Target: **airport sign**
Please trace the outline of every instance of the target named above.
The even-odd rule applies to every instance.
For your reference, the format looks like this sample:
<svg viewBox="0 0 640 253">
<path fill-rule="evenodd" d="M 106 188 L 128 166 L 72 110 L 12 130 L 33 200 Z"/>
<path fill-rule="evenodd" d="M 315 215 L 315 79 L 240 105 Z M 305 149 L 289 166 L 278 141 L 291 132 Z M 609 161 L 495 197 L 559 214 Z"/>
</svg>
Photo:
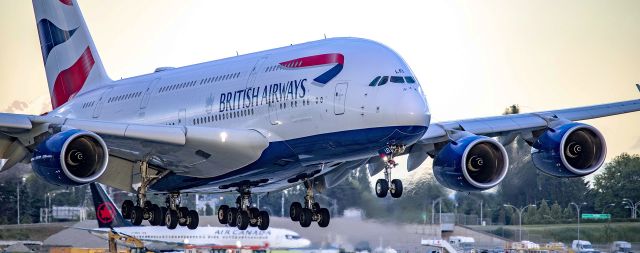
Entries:
<svg viewBox="0 0 640 253">
<path fill-rule="evenodd" d="M 582 214 L 581 217 L 583 219 L 611 219 L 611 214 Z"/>
</svg>

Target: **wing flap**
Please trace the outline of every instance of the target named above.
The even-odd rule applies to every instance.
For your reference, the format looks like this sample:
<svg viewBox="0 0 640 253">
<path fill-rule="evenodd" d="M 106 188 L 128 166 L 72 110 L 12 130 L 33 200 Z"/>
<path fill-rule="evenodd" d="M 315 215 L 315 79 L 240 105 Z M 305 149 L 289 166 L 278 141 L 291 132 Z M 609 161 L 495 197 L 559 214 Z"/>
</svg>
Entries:
<svg viewBox="0 0 640 253">
<path fill-rule="evenodd" d="M 33 127 L 30 118 L 32 116 L 19 114 L 0 113 L 0 129 L 8 130 L 9 131 L 14 130 L 12 131 L 19 130 L 29 130 Z"/>
</svg>

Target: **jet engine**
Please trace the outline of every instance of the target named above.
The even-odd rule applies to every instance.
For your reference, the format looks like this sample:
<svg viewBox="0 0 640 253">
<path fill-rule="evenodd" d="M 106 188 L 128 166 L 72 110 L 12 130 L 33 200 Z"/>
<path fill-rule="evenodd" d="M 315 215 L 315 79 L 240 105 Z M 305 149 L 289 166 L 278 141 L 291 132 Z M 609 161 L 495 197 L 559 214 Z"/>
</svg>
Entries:
<svg viewBox="0 0 640 253">
<path fill-rule="evenodd" d="M 571 122 L 554 128 L 550 128 L 540 135 L 532 145 L 531 153 L 533 162 L 536 167 L 543 172 L 558 177 L 581 177 L 595 172 L 604 162 L 606 155 L 606 145 L 603 135 L 595 128 L 586 124 Z"/>
<path fill-rule="evenodd" d="M 458 191 L 481 191 L 489 189 L 495 186 L 503 180 L 508 170 L 508 157 L 506 151 L 502 145 L 492 138 L 470 134 L 466 136 L 450 142 L 440 150 L 434 159 L 433 166 L 434 175 L 438 182 L 448 188 Z"/>
<path fill-rule="evenodd" d="M 82 185 L 96 181 L 106 170 L 108 159 L 108 151 L 105 143 L 100 136 L 94 133 L 82 130 L 74 129 L 57 133 L 51 136 L 37 146 L 31 159 L 33 169 L 35 173 L 50 183 L 58 185 L 71 186 Z"/>
</svg>

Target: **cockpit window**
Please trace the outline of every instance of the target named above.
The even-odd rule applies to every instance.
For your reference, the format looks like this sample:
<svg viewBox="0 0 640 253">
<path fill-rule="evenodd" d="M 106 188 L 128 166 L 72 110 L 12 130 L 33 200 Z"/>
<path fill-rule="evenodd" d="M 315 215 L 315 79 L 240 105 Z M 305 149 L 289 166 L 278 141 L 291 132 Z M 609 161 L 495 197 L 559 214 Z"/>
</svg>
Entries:
<svg viewBox="0 0 640 253">
<path fill-rule="evenodd" d="M 285 235 L 286 239 L 290 239 L 292 240 L 296 239 L 300 239 L 301 237 L 297 235 Z"/>
<path fill-rule="evenodd" d="M 411 76 L 405 76 L 406 82 L 409 83 L 415 83 L 415 79 Z"/>
<path fill-rule="evenodd" d="M 381 77 L 379 76 L 378 76 L 374 78 L 369 85 L 370 86 L 376 86 Z"/>
<path fill-rule="evenodd" d="M 403 77 L 399 76 L 391 76 L 390 78 L 390 82 L 395 83 L 404 83 L 404 81 Z"/>
<path fill-rule="evenodd" d="M 388 76 L 383 76 L 378 84 L 378 86 L 381 86 L 387 83 L 389 78 Z"/>
</svg>

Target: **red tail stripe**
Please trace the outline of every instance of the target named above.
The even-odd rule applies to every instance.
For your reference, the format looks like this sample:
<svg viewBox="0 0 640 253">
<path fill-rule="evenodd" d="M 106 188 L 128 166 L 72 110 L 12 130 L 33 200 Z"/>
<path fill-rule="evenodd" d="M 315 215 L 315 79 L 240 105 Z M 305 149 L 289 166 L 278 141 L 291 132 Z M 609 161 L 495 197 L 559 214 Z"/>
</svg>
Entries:
<svg viewBox="0 0 640 253">
<path fill-rule="evenodd" d="M 334 63 L 340 64 L 344 64 L 344 55 L 337 53 L 332 53 L 328 54 L 324 54 L 305 57 L 283 62 L 279 64 L 283 66 L 289 68 L 295 68 L 315 66 Z"/>
<path fill-rule="evenodd" d="M 65 103 L 82 88 L 95 62 L 89 47 L 87 47 L 77 61 L 70 67 L 60 72 L 55 81 L 53 90 L 52 103 L 54 109 Z"/>
<path fill-rule="evenodd" d="M 72 5 L 72 0 L 59 0 L 60 2 L 66 5 L 72 6 L 73 4 Z"/>
</svg>

